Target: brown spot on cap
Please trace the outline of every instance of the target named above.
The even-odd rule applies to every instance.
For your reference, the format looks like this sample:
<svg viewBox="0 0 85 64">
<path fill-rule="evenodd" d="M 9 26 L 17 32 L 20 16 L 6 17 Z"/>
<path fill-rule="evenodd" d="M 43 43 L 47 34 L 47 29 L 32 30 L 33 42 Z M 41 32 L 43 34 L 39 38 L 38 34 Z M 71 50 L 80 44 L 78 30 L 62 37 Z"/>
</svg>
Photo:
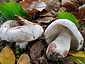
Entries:
<svg viewBox="0 0 85 64">
<path fill-rule="evenodd" d="M 57 47 L 55 43 L 51 43 L 49 46 L 48 51 L 48 53 L 54 51 L 55 51 L 55 50 Z"/>
<path fill-rule="evenodd" d="M 82 39 L 80 45 L 82 45 L 83 40 Z"/>
<path fill-rule="evenodd" d="M 82 42 L 79 44 L 82 45 Z"/>
<path fill-rule="evenodd" d="M 68 52 L 69 51 L 65 51 L 63 54 L 63 56 L 66 56 Z"/>
</svg>

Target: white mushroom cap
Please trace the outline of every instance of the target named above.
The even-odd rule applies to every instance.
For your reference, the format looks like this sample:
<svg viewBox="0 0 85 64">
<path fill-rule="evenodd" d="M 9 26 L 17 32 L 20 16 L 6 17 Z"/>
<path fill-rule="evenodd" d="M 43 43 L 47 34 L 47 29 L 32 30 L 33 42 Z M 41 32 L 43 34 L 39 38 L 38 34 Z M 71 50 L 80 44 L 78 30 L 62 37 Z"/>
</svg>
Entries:
<svg viewBox="0 0 85 64">
<path fill-rule="evenodd" d="M 21 43 L 30 41 L 34 40 L 38 38 L 42 35 L 43 31 L 43 28 L 39 25 L 35 24 L 31 25 L 33 24 L 29 25 L 31 24 L 27 25 L 19 26 L 21 25 L 17 22 L 19 21 L 10 20 L 8 21 L 6 21 L 2 26 L 1 24 L 0 33 L 0 38 L 3 40 L 5 40 L 9 42 L 16 42 Z"/>
<path fill-rule="evenodd" d="M 44 33 L 46 41 L 49 45 L 53 40 L 54 42 L 55 38 L 57 38 L 60 33 L 64 30 L 66 30 L 62 28 L 64 27 L 65 28 L 69 28 L 67 29 L 71 32 L 69 32 L 71 36 L 71 43 L 70 48 L 73 50 L 78 50 L 82 47 L 83 43 L 83 38 L 81 34 L 78 30 L 75 24 L 69 20 L 65 19 L 60 19 L 56 20 L 49 25 L 45 31 L 45 35 Z"/>
</svg>

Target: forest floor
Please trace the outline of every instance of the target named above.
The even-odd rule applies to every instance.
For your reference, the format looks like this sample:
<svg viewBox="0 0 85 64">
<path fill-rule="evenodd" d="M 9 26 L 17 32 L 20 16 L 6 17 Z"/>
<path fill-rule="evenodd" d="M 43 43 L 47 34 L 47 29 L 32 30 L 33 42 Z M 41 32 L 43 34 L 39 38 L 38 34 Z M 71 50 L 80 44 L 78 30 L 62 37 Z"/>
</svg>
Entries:
<svg viewBox="0 0 85 64">
<path fill-rule="evenodd" d="M 27 44 L 26 49 L 22 49 L 18 47 L 20 46 L 16 46 L 16 43 L 15 42 L 11 43 L 13 42 L 8 42 L 4 40 L 1 40 L 0 38 L 0 52 L 1 52 L 3 48 L 7 45 L 10 47 L 15 55 L 16 59 L 16 64 L 17 64 L 17 62 L 20 56 L 25 53 L 26 54 L 28 54 L 30 58 L 30 62 L 32 62 L 30 64 L 45 64 L 46 61 L 46 64 L 77 64 L 74 60 L 69 57 L 72 56 L 68 54 L 65 58 L 60 59 L 57 61 L 53 61 L 47 58 L 46 54 L 46 50 L 48 46 L 45 40 L 44 35 L 44 33 L 41 37 L 36 40 L 29 42 L 28 41 L 28 46 Z M 73 1 L 73 3 L 77 3 L 74 5 L 76 5 L 76 9 L 74 11 L 74 7 L 73 10 L 71 7 L 71 9 L 68 7 L 69 8 L 65 7 L 64 9 L 60 7 L 59 10 L 56 11 L 50 8 L 45 9 L 41 12 L 37 12 L 29 14 L 30 19 L 29 17 L 28 20 L 34 23 L 37 23 L 43 27 L 44 30 L 44 32 L 48 25 L 49 26 L 53 21 L 58 19 L 56 14 L 54 13 L 61 12 L 62 11 L 71 13 L 77 18 L 79 25 L 79 27 L 78 28 L 84 39 L 84 43 L 81 49 L 81 51 L 85 51 L 85 29 L 84 31 L 83 26 L 85 26 L 85 12 L 80 13 L 77 8 L 78 7 L 83 6 L 81 5 L 85 4 L 85 2 L 83 1 L 79 1 L 77 2 Z M 8 21 L 3 17 L 4 16 L 0 14 L 0 26 L 6 21 Z M 32 54 L 34 55 L 30 56 L 30 52 L 34 53 Z M 46 15 L 48 12 L 49 16 L 47 16 Z M 19 2 L 18 0 L 17 4 Z M 45 21 L 42 20 L 45 19 Z M 55 1 L 57 0 L 53 0 Z M 51 6 L 50 4 L 49 6 Z M 70 7 L 70 4 L 69 5 Z M 51 15 L 51 18 L 50 16 Z M 49 18 L 51 19 L 48 19 Z M 40 45 L 42 46 L 39 46 Z M 32 50 L 33 49 L 35 50 Z M 41 54 L 38 54 L 39 53 Z M 42 62 L 43 60 L 43 63 Z"/>
</svg>

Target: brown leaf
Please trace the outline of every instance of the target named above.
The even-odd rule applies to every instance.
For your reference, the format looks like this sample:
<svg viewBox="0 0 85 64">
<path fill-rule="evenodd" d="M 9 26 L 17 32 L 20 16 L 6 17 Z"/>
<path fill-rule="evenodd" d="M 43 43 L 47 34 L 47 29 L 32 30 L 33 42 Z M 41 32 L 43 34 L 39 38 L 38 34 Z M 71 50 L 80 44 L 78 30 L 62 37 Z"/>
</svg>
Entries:
<svg viewBox="0 0 85 64">
<path fill-rule="evenodd" d="M 17 63 L 18 64 L 30 64 L 30 59 L 28 55 L 26 54 L 22 54 L 24 55 L 21 55 Z"/>
<path fill-rule="evenodd" d="M 73 6 L 75 4 L 70 0 L 62 0 L 62 6 L 66 6 L 66 7 Z M 67 5 L 68 3 L 68 6 Z"/>
<path fill-rule="evenodd" d="M 46 5 L 44 2 L 36 0 L 27 0 L 23 1 L 20 1 L 19 3 L 25 11 L 29 14 L 31 13 L 40 12 L 44 9 L 45 9 Z"/>
<path fill-rule="evenodd" d="M 56 19 L 52 17 L 42 17 L 44 18 L 40 18 L 36 21 L 39 23 L 48 23 L 52 22 L 52 20 Z"/>
<path fill-rule="evenodd" d="M 69 12 L 74 11 L 77 9 L 77 8 L 75 4 L 75 3 L 70 0 L 62 0 L 62 4 L 61 2 L 62 7 L 65 7 L 68 12 L 71 11 Z"/>
<path fill-rule="evenodd" d="M 48 63 L 45 57 L 43 56 L 39 58 L 38 59 L 40 63 L 41 64 L 48 64 Z"/>
<path fill-rule="evenodd" d="M 48 17 L 52 17 L 55 16 L 50 13 L 51 12 L 44 11 L 41 13 L 40 12 L 40 17 L 44 17 L 42 16 Z"/>
<path fill-rule="evenodd" d="M 58 12 L 65 12 L 66 10 L 66 8 L 65 7 L 61 7 L 61 9 L 60 7 Z"/>
<path fill-rule="evenodd" d="M 43 50 L 44 46 L 41 42 L 42 41 L 39 41 L 33 45 L 30 50 L 30 54 L 31 58 L 33 61 L 33 62 L 38 63 L 40 61 L 36 58 L 40 57 L 41 51 Z"/>
<path fill-rule="evenodd" d="M 41 0 L 44 1 L 46 4 L 47 5 L 45 9 L 50 12 L 54 14 L 54 15 L 58 14 L 55 12 L 57 12 L 60 6 L 60 1 L 58 0 Z"/>
<path fill-rule="evenodd" d="M 4 3 L 3 2 L 5 3 L 10 2 L 17 2 L 19 0 L 0 0 L 0 3 Z"/>
<path fill-rule="evenodd" d="M 67 58 L 62 59 L 62 63 L 65 64 L 74 64 L 74 61 L 69 57 L 65 57 Z"/>
<path fill-rule="evenodd" d="M 85 20 L 85 13 L 81 12 L 71 12 L 77 19 L 79 23 L 83 20 Z"/>
<path fill-rule="evenodd" d="M 83 5 L 78 8 L 79 12 L 81 12 L 85 13 L 85 4 Z"/>
<path fill-rule="evenodd" d="M 39 24 L 43 27 L 44 31 L 45 31 L 48 26 L 49 25 L 41 24 L 43 23 Z"/>
<path fill-rule="evenodd" d="M 19 16 L 15 15 L 15 18 L 19 20 L 18 21 L 23 25 L 26 25 L 33 24 L 33 23 Z"/>
</svg>

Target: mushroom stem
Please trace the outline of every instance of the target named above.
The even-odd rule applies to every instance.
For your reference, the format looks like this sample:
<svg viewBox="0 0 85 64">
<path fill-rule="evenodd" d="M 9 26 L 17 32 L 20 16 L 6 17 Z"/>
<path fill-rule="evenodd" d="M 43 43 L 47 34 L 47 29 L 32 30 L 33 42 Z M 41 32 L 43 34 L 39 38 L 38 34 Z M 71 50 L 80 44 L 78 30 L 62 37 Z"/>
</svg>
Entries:
<svg viewBox="0 0 85 64">
<path fill-rule="evenodd" d="M 20 43 L 16 42 L 16 45 L 23 49 L 25 49 L 28 43 L 29 42 Z"/>
<path fill-rule="evenodd" d="M 71 36 L 69 33 L 70 32 L 64 31 L 62 32 L 61 33 L 50 45 L 49 45 L 47 50 L 46 53 L 49 57 L 49 54 L 51 57 L 51 54 L 54 55 L 51 53 L 55 52 L 53 53 L 60 54 L 58 55 L 60 56 L 56 55 L 58 58 L 63 57 L 65 57 L 67 54 L 70 48 Z"/>
</svg>

